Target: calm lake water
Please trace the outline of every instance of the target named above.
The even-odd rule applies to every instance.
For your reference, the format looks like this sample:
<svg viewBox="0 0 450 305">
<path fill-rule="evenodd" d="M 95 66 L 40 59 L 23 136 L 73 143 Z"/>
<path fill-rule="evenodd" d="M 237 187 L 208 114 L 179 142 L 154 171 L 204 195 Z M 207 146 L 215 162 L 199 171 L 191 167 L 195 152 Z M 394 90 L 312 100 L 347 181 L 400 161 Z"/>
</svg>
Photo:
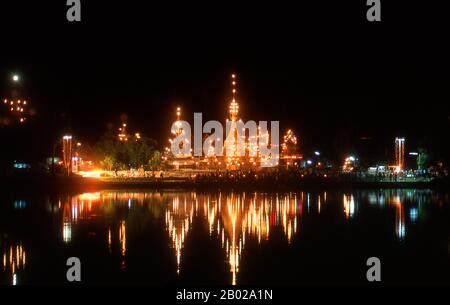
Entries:
<svg viewBox="0 0 450 305">
<path fill-rule="evenodd" d="M 2 284 L 66 283 L 66 259 L 73 256 L 80 258 L 82 265 L 82 282 L 87 283 L 181 283 L 240 284 L 351 283 L 366 282 L 366 259 L 375 256 L 381 259 L 382 281 L 390 283 L 450 283 L 450 199 L 448 193 L 411 189 L 407 190 L 371 190 L 302 192 L 288 193 L 149 191 L 104 191 L 72 195 L 62 194 L 40 195 L 5 195 L 0 201 L 0 246 L 1 262 L 0 279 Z"/>
</svg>

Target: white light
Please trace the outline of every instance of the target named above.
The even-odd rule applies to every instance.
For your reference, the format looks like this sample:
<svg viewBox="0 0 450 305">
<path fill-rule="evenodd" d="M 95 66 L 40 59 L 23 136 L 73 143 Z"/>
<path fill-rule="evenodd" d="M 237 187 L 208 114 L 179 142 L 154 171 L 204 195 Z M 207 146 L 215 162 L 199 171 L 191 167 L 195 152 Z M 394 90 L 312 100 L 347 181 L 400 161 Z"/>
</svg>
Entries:
<svg viewBox="0 0 450 305">
<path fill-rule="evenodd" d="M 19 76 L 16 74 L 12 76 L 12 80 L 15 82 L 18 82 L 19 80 Z"/>
<path fill-rule="evenodd" d="M 314 152 L 316 156 L 319 156 L 320 154 L 320 152 L 318 151 L 316 151 Z"/>
<path fill-rule="evenodd" d="M 416 208 L 411 208 L 410 212 L 409 215 L 410 213 L 410 218 L 412 222 L 415 222 L 417 220 L 418 216 L 418 209 Z"/>
</svg>

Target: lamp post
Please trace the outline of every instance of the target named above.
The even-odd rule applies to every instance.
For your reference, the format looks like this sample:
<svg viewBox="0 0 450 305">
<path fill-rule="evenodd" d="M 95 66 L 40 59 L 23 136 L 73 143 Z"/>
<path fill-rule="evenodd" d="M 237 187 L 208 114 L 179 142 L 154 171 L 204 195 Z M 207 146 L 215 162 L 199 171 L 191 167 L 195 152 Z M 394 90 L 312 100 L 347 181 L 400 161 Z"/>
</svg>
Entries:
<svg viewBox="0 0 450 305">
<path fill-rule="evenodd" d="M 70 135 L 67 135 L 63 136 L 63 163 L 67 170 L 67 174 L 69 177 L 72 169 L 72 136 Z"/>
</svg>

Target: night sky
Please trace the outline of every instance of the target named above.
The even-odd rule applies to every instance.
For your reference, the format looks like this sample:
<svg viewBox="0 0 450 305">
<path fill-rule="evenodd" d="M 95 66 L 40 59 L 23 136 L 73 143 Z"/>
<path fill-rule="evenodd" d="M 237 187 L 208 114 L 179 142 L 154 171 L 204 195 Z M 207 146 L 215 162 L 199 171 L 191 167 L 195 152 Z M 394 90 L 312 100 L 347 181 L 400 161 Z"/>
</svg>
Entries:
<svg viewBox="0 0 450 305">
<path fill-rule="evenodd" d="M 244 1 L 184 1 L 86 1 L 82 1 L 82 23 L 69 23 L 66 19 L 66 1 L 0 1 L 1 40 L 0 89 L 2 99 L 11 93 L 10 75 L 15 72 L 21 75 L 20 95 L 26 96 L 36 113 L 23 129 L 1 126 L 1 135 L 11 143 L 11 154 L 35 159 L 49 156 L 53 142 L 67 130 L 91 145 L 111 126 L 117 127 L 125 114 L 130 128 L 157 139 L 161 147 L 166 143 L 176 106 L 181 105 L 185 119 L 192 120 L 194 112 L 203 112 L 204 120 L 226 120 L 229 100 L 229 75 L 234 72 L 238 75 L 238 96 L 242 119 L 247 120 L 280 120 L 281 130 L 292 127 L 299 136 L 303 152 L 319 149 L 332 160 L 349 148 L 369 154 L 373 160 L 392 156 L 394 136 L 406 136 L 408 151 L 416 150 L 419 145 L 428 147 L 436 158 L 447 158 L 450 154 L 450 96 L 449 53 L 450 4 L 439 1 L 382 1 L 382 23 L 369 23 L 366 19 L 366 1 Z"/>
</svg>

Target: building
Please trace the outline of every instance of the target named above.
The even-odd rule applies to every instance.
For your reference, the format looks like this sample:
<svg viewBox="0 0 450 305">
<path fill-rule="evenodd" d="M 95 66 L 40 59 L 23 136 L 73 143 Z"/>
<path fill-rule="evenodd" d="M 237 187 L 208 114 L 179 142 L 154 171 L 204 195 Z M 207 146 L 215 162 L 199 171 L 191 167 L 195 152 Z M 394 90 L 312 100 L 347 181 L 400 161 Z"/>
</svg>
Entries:
<svg viewBox="0 0 450 305">
<path fill-rule="evenodd" d="M 395 164 L 398 168 L 400 170 L 404 169 L 405 161 L 405 138 L 401 137 L 396 137 L 395 140 Z"/>
</svg>

